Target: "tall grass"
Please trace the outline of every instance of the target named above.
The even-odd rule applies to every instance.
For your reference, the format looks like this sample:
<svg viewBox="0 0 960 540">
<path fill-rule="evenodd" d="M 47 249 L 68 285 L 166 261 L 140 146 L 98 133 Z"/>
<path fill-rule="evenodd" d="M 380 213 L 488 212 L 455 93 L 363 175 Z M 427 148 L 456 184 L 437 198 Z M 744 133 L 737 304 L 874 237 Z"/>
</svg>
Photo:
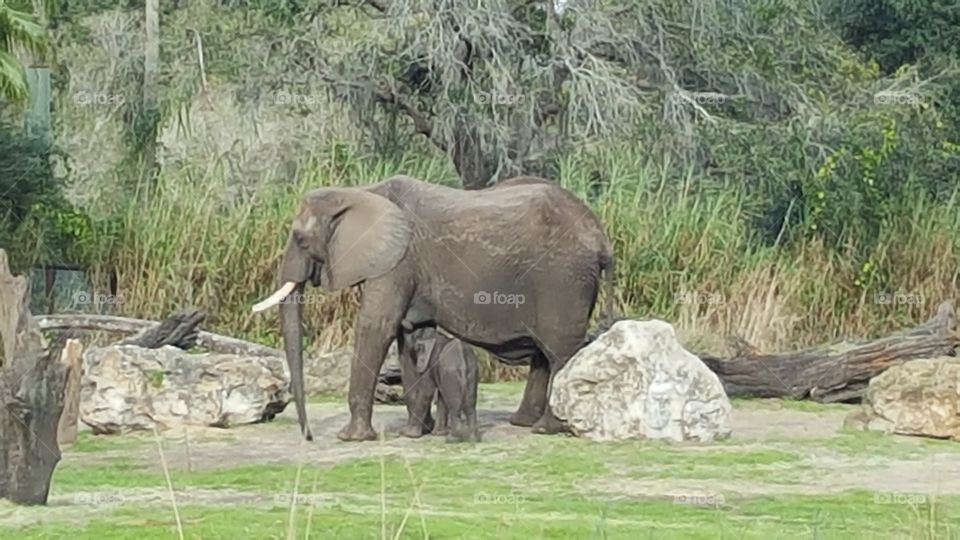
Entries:
<svg viewBox="0 0 960 540">
<path fill-rule="evenodd" d="M 877 300 L 877 291 L 856 285 L 862 262 L 851 255 L 857 246 L 839 254 L 813 240 L 792 245 L 764 245 L 750 232 L 746 212 L 747 194 L 737 187 L 692 190 L 698 179 L 690 175 L 682 183 L 668 182 L 668 170 L 649 168 L 640 153 L 601 149 L 587 158 L 571 158 L 561 165 L 560 182 L 590 203 L 606 225 L 618 259 L 617 298 L 624 313 L 635 318 L 660 318 L 674 323 L 688 346 L 723 353 L 727 336 L 739 335 L 763 350 L 788 350 L 848 335 L 872 336 L 930 318 L 938 303 L 956 295 L 960 262 L 960 207 L 956 198 L 936 202 L 920 199 L 903 205 L 910 210 L 885 229 L 872 258 L 888 277 L 886 292 L 905 294 L 911 303 L 887 304 Z M 265 182 L 253 194 L 232 196 L 217 165 L 179 170 L 162 178 L 163 189 L 147 203 L 132 203 L 124 210 L 120 236 L 101 262 L 116 269 L 124 302 L 119 308 L 127 315 L 157 319 L 189 304 L 209 311 L 209 329 L 275 346 L 280 344 L 276 310 L 254 315 L 249 307 L 274 288 L 283 245 L 297 202 L 306 190 L 329 185 L 364 185 L 400 173 L 455 186 L 455 177 L 444 160 L 410 157 L 391 162 L 354 154 L 344 147 L 320 154 L 293 179 Z M 327 349 L 348 344 L 359 298 L 355 291 L 327 294 L 313 289 L 305 313 L 313 349 Z M 599 168 L 608 173 L 609 184 L 600 191 L 590 185 L 591 172 Z"/>
</svg>

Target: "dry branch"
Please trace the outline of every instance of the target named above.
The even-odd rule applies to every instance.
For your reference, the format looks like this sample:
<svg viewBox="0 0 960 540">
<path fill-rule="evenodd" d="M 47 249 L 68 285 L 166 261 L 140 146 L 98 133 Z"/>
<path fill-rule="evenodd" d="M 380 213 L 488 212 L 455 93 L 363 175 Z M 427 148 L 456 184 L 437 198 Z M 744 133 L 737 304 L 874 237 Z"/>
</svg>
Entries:
<svg viewBox="0 0 960 540">
<path fill-rule="evenodd" d="M 795 352 L 772 354 L 760 354 L 744 343 L 735 344 L 736 355 L 725 359 L 706 354 L 699 355 L 706 365 L 719 376 L 728 395 L 752 397 L 787 397 L 795 399 L 811 399 L 822 403 L 855 401 L 860 399 L 870 379 L 891 367 L 914 359 L 953 356 L 960 342 L 956 327 L 956 318 L 953 303 L 948 300 L 939 306 L 935 316 L 923 324 L 887 337 L 864 343 L 843 342 Z"/>
</svg>

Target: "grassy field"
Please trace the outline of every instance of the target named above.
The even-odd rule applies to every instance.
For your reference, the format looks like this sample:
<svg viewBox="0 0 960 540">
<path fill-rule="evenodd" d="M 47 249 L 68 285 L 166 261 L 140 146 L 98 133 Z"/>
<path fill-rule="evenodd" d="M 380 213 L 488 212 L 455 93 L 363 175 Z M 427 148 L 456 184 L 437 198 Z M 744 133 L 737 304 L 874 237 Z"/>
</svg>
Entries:
<svg viewBox="0 0 960 540">
<path fill-rule="evenodd" d="M 156 439 L 151 436 L 96 437 L 87 432 L 66 452 L 54 478 L 49 508 L 19 508 L 0 503 L 0 538 L 23 538 L 247 538 L 960 538 L 960 444 L 848 431 L 839 427 L 850 407 L 809 405 L 773 400 L 735 402 L 733 437 L 710 445 L 641 442 L 600 444 L 576 438 L 532 436 L 526 430 L 506 425 L 506 417 L 517 402 L 519 384 L 483 385 L 480 409 L 483 443 L 447 444 L 438 436 L 409 441 L 394 434 L 405 413 L 400 407 L 377 406 L 381 442 L 342 444 L 332 436 L 345 419 L 343 403 L 313 403 L 310 414 L 317 441 L 301 443 L 291 410 L 269 423 L 223 431 L 211 430 Z"/>
</svg>

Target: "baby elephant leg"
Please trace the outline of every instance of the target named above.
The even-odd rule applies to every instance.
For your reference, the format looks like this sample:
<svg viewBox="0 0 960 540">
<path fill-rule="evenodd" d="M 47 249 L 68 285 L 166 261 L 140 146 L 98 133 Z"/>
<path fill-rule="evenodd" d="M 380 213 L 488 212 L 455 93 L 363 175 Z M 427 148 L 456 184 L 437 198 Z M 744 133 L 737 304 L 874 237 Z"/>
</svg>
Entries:
<svg viewBox="0 0 960 540">
<path fill-rule="evenodd" d="M 418 438 L 432 431 L 434 427 L 434 420 L 431 416 L 430 411 L 435 389 L 429 374 L 417 372 L 417 352 L 414 347 L 415 343 L 411 335 L 405 335 L 398 338 L 402 383 L 404 391 L 403 397 L 408 413 L 408 420 L 406 425 L 400 429 L 400 435 L 412 438 Z"/>
<path fill-rule="evenodd" d="M 467 346 L 458 340 L 454 340 L 442 353 L 441 364 L 438 368 L 439 379 L 438 386 L 446 405 L 450 431 L 447 437 L 447 442 L 479 441 L 476 416 L 476 388 L 478 369 L 475 357 Z M 466 419 L 466 423 L 462 423 L 462 417 Z"/>
<path fill-rule="evenodd" d="M 443 399 L 442 399 L 438 392 L 436 403 L 435 427 L 432 434 L 439 435 L 445 435 L 449 432 L 448 415 L 448 411 Z"/>
</svg>

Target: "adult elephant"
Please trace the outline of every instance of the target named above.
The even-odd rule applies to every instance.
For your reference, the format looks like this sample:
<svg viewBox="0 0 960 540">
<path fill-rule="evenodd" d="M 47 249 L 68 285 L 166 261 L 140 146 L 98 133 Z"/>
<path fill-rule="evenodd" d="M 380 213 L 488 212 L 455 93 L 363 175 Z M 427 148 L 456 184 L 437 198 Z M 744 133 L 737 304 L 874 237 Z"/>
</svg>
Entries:
<svg viewBox="0 0 960 540">
<path fill-rule="evenodd" d="M 565 428 L 550 410 L 548 399 L 550 379 L 581 346 L 595 305 L 602 273 L 612 285 L 613 259 L 607 236 L 595 214 L 572 193 L 544 179 L 520 176 L 483 190 L 465 191 L 428 183 L 404 176 L 395 176 L 366 188 L 324 188 L 309 192 L 298 206 L 280 268 L 280 288 L 253 308 L 258 312 L 280 303 L 280 318 L 299 423 L 304 436 L 312 440 L 305 410 L 302 368 L 302 302 L 284 299 L 299 298 L 307 281 L 330 292 L 362 283 L 362 300 L 356 325 L 348 398 L 351 419 L 337 435 L 343 441 L 376 439 L 371 422 L 375 388 L 382 363 L 394 338 L 399 345 L 408 421 L 400 434 L 416 438 L 433 429 L 429 397 L 416 383 L 416 360 L 406 327 L 438 326 L 461 340 L 484 349 L 510 363 L 529 357 L 530 371 L 521 404 L 510 420 L 513 425 L 531 426 L 536 433 L 556 433 Z"/>
</svg>

